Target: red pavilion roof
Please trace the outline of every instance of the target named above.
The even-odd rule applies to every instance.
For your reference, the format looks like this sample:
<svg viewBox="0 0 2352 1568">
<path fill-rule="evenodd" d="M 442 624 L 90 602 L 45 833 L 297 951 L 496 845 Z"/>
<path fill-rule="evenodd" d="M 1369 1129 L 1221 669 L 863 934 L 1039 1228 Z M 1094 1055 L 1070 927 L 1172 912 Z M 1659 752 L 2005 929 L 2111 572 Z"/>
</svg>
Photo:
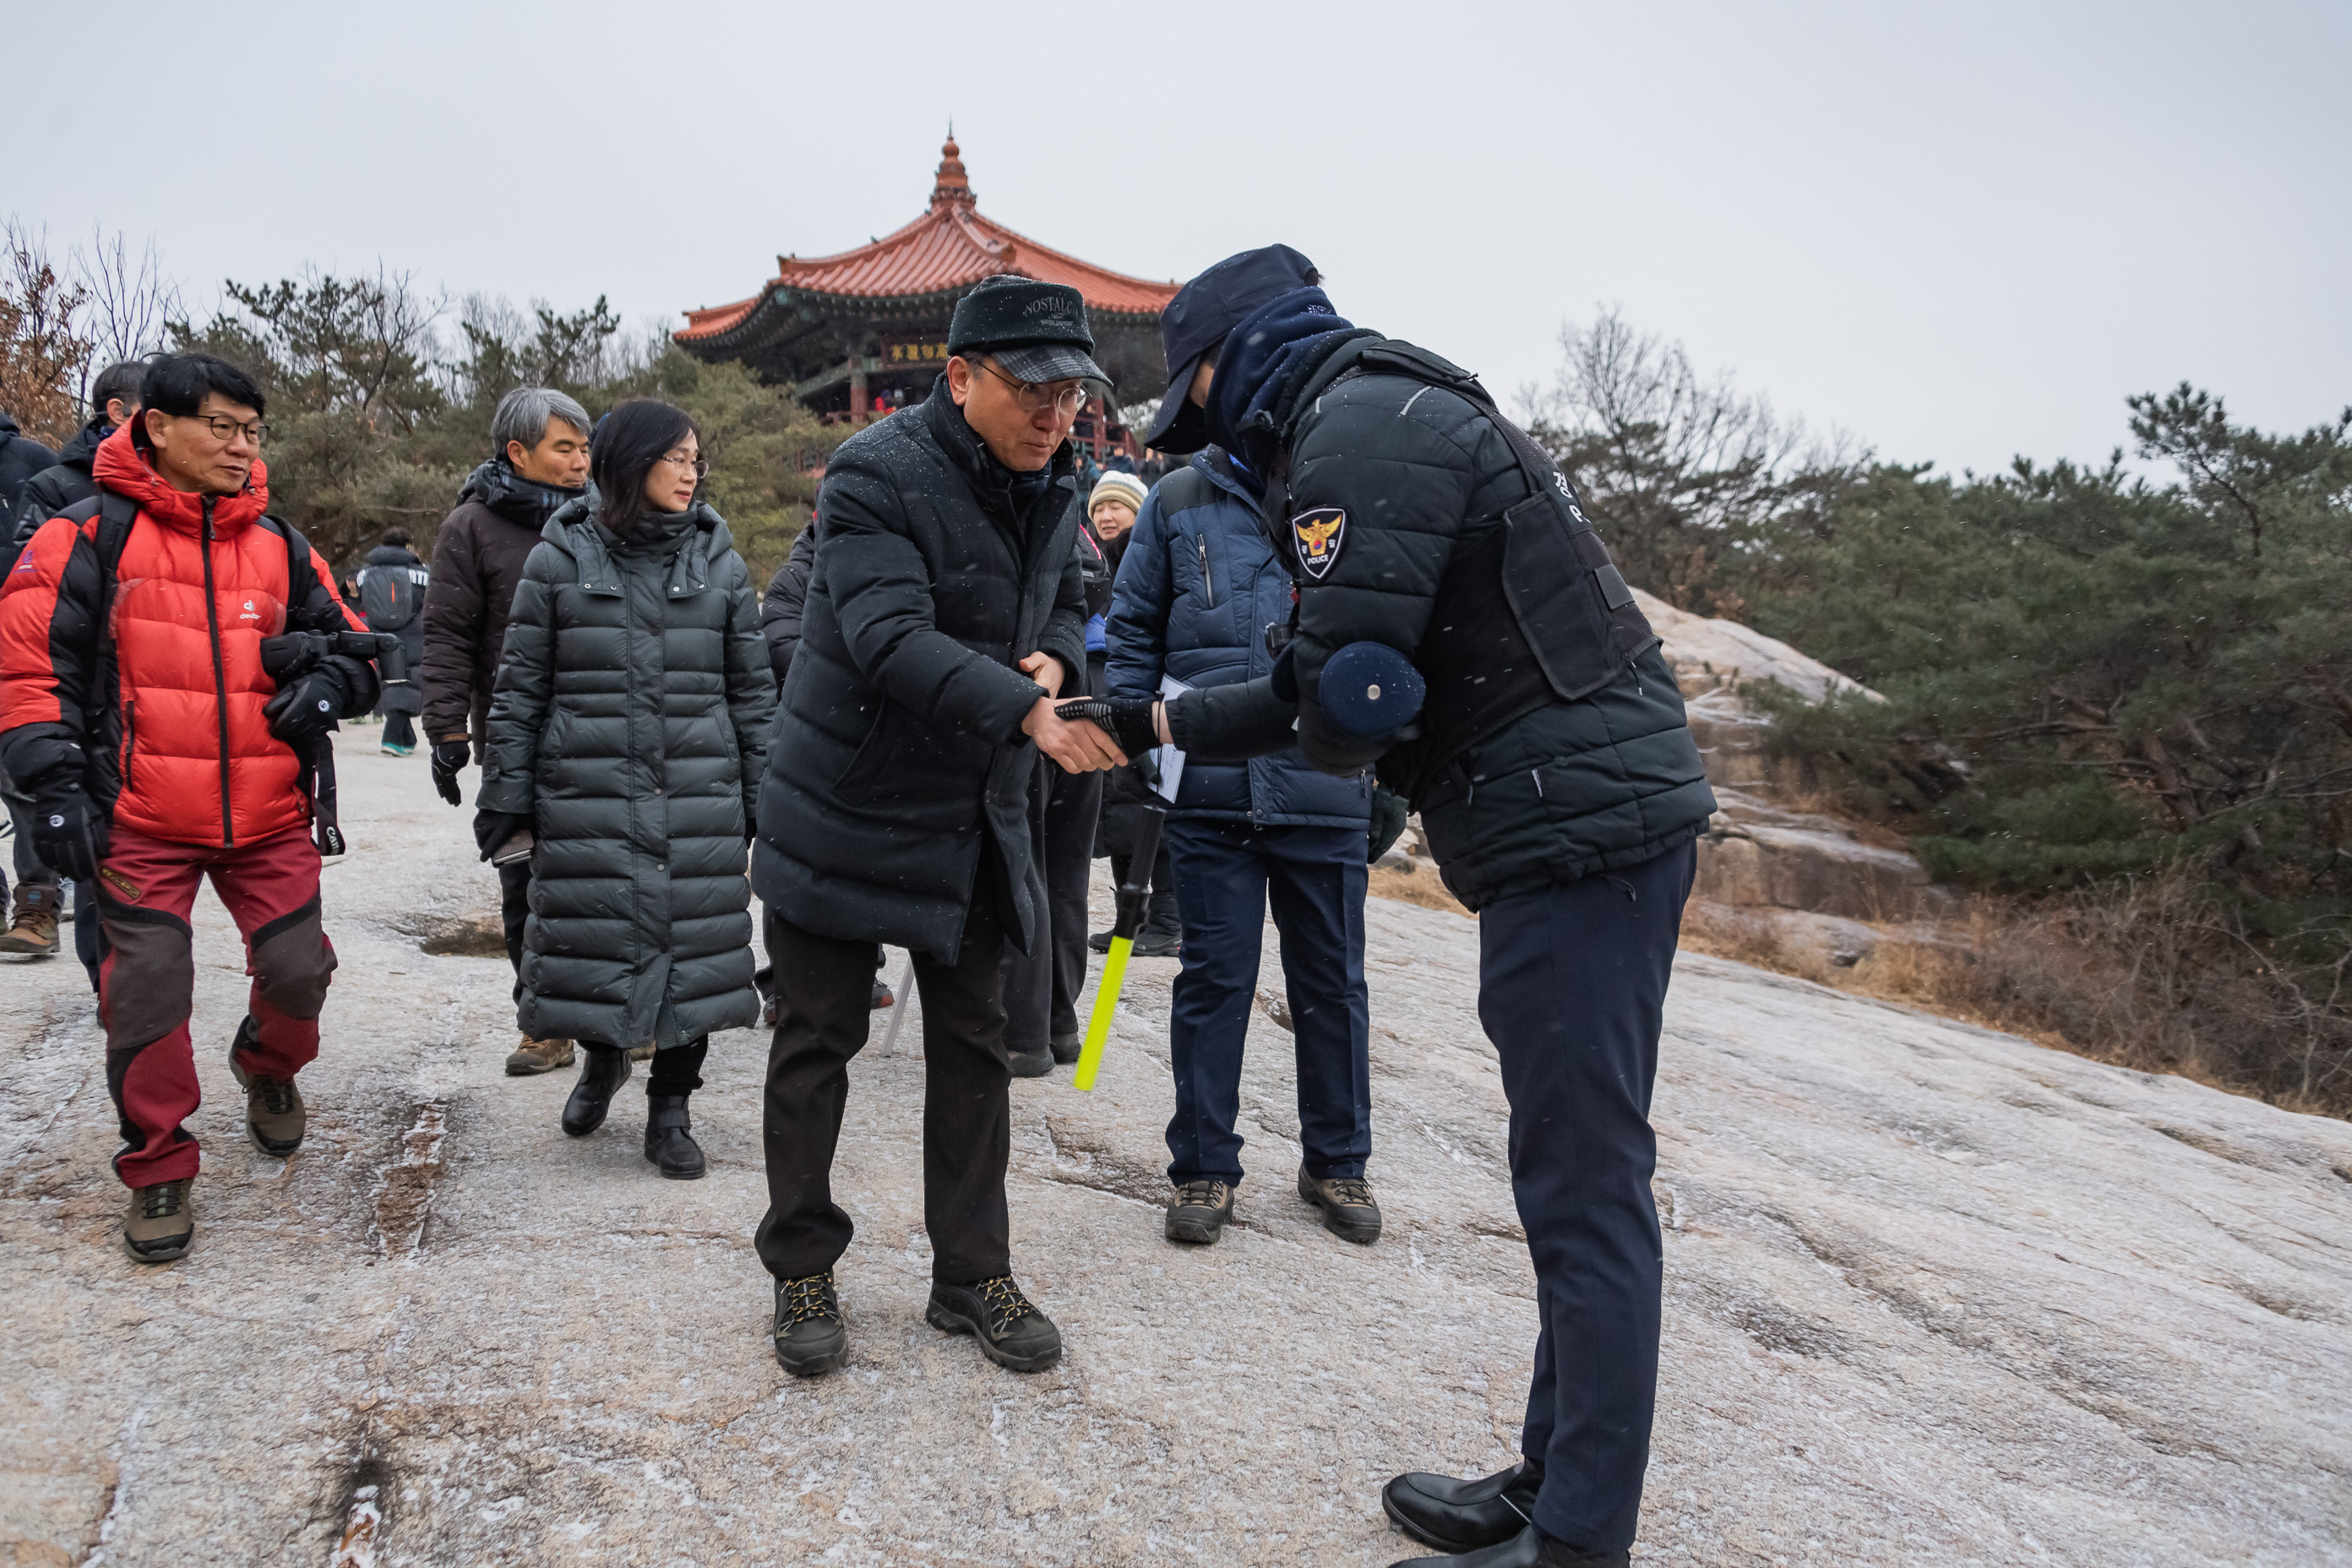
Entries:
<svg viewBox="0 0 2352 1568">
<path fill-rule="evenodd" d="M 871 300 L 917 298 L 961 289 L 992 275 L 1009 274 L 1077 288 L 1090 312 L 1157 317 L 1180 288 L 1176 281 L 1157 282 L 1118 274 L 1043 245 L 979 215 L 957 143 L 950 138 L 945 144 L 929 206 L 924 215 L 888 236 L 847 252 L 816 258 L 780 258 L 778 274 L 758 295 L 731 304 L 687 312 L 688 325 L 675 336 L 681 343 L 714 339 L 744 322 L 769 294 L 781 288 L 804 293 Z"/>
</svg>

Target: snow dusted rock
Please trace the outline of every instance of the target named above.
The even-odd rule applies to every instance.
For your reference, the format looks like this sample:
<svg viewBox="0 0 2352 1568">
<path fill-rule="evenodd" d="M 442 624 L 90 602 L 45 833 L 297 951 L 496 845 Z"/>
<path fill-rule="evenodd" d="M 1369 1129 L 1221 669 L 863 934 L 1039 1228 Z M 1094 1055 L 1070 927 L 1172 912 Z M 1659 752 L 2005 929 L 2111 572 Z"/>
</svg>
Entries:
<svg viewBox="0 0 2352 1568">
<path fill-rule="evenodd" d="M 811 1384 L 781 1373 L 765 1343 L 770 1291 L 748 1244 L 761 1208 L 757 1036 L 720 1037 L 695 1112 L 709 1179 L 661 1182 L 637 1152 L 642 1074 L 598 1135 L 573 1142 L 555 1128 L 566 1081 L 501 1076 L 513 1035 L 504 961 L 419 946 L 490 905 L 496 884 L 415 760 L 378 757 L 365 731 L 341 762 L 352 856 L 325 873 L 328 923 L 341 955 L 302 1152 L 271 1162 L 241 1142 L 225 1053 L 247 985 L 227 918 L 208 894 L 198 906 L 199 1238 L 185 1263 L 144 1268 L 122 1258 L 100 1044 L 79 972 L 66 959 L 0 970 L 0 1563 L 165 1563 L 1384 1564 L 1406 1552 L 1377 1508 L 1379 1484 L 1405 1467 L 1482 1472 L 1511 1460 L 1533 1340 L 1532 1282 L 1507 1184 L 1496 1065 L 1475 1019 L 1475 922 L 1381 900 L 1369 907 L 1377 1183 L 1389 1230 L 1370 1249 L 1337 1242 L 1286 1189 L 1297 1153 L 1290 1036 L 1257 1016 L 1242 1100 L 1250 1176 L 1223 1243 L 1187 1252 L 1160 1239 L 1169 963 L 1139 960 L 1097 1092 L 1073 1092 L 1066 1073 L 1013 1086 L 1013 1237 L 1021 1277 L 1067 1337 L 1064 1364 L 1030 1378 L 998 1371 L 920 1321 L 929 1260 L 919 1201 L 919 1036 L 856 1061 L 835 1189 L 860 1231 L 839 1272 L 853 1337 L 848 1368 Z M 1640 1561 L 1694 1563 L 2312 1564 L 2352 1556 L 2352 1129 L 1687 954 L 1671 995 L 1657 1103 L 1668 1285 L 1660 1414 Z"/>
<path fill-rule="evenodd" d="M 1791 647 L 1737 622 L 1698 616 L 1676 608 L 1639 588 L 1633 589 L 1639 608 L 1662 639 L 1664 654 L 1686 695 L 1757 681 L 1769 681 L 1790 688 L 1816 703 L 1833 692 L 1857 691 L 1877 700 L 1875 692 Z"/>
</svg>

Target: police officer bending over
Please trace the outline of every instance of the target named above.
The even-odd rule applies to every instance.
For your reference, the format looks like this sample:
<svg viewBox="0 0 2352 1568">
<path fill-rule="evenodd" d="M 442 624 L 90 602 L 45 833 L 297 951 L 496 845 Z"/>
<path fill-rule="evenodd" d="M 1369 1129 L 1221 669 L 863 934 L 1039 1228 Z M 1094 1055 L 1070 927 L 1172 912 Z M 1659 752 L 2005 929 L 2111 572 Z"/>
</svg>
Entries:
<svg viewBox="0 0 2352 1568">
<path fill-rule="evenodd" d="M 1404 1474 L 1382 1491 L 1389 1516 L 1421 1541 L 1469 1556 L 1414 1560 L 1466 1568 L 1626 1563 L 1634 1538 L 1654 1405 L 1662 1275 L 1660 1228 L 1649 1189 L 1656 1146 L 1648 1118 L 1666 988 L 1699 834 L 1715 807 L 1672 673 L 1563 475 L 1497 413 L 1476 380 L 1434 355 L 1341 321 L 1295 251 L 1277 247 L 1229 258 L 1189 284 L 1162 319 L 1192 318 L 1238 274 L 1288 258 L 1302 281 L 1234 320 L 1220 342 L 1180 365 L 1151 445 L 1181 452 L 1213 440 L 1265 479 L 1265 517 L 1300 588 L 1293 631 L 1274 677 L 1189 693 L 1171 703 L 1095 700 L 1087 707 L 1128 752 L 1168 739 L 1200 759 L 1263 753 L 1297 742 L 1315 765 L 1342 774 L 1376 762 L 1379 779 L 1418 808 L 1447 886 L 1481 917 L 1481 1023 L 1500 1054 L 1515 1197 L 1538 1274 L 1540 1326 L 1518 1466 L 1476 1481 Z M 1415 724 L 1386 716 L 1426 681 Z"/>
</svg>

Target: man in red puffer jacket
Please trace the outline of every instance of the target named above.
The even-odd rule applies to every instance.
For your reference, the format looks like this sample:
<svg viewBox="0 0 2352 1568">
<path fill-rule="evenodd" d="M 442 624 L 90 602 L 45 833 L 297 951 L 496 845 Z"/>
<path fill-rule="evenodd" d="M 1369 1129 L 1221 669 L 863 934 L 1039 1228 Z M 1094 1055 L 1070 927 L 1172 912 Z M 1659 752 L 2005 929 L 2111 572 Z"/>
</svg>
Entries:
<svg viewBox="0 0 2352 1568">
<path fill-rule="evenodd" d="M 92 463 L 99 496 L 43 524 L 0 587 L 0 765 L 26 799 L 43 862 L 98 887 L 104 946 L 99 997 L 108 1037 L 108 1077 L 124 1142 L 114 1166 L 132 1194 L 122 1239 L 134 1259 L 154 1262 L 183 1257 L 194 1237 L 189 1186 L 199 1166 L 197 1143 L 182 1124 L 201 1102 L 189 1026 L 194 978 L 189 918 L 199 882 L 207 875 L 245 936 L 252 983 L 247 1015 L 230 1047 L 230 1068 L 247 1093 L 247 1131 L 263 1153 L 283 1157 L 300 1144 L 305 1115 L 294 1076 L 317 1055 L 320 1015 L 336 958 L 320 925 L 320 869 L 299 748 L 319 742 L 336 719 L 369 711 L 379 689 L 372 664 L 317 649 L 280 683 L 264 669 L 309 633 L 364 630 L 337 597 L 328 566 L 292 530 L 268 516 L 262 393 L 241 370 L 208 355 L 162 357 L 146 372 L 138 417 L 100 442 Z"/>
</svg>

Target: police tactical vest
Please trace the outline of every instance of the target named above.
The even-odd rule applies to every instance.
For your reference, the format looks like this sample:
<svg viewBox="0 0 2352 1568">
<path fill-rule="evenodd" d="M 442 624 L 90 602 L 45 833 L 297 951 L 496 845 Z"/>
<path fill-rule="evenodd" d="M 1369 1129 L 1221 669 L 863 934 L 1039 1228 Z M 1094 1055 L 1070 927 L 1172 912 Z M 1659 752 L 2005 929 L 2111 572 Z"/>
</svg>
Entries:
<svg viewBox="0 0 2352 1568">
<path fill-rule="evenodd" d="M 1660 642 L 1582 507 L 1570 480 L 1538 445 L 1502 415 L 1476 379 L 1434 354 L 1392 339 L 1365 349 L 1333 386 L 1363 374 L 1392 374 L 1453 392 L 1479 409 L 1508 443 L 1533 493 L 1504 512 L 1501 526 L 1461 536 L 1434 596 L 1432 616 L 1413 661 L 1429 685 L 1417 738 L 1402 742 L 1382 763 L 1383 779 L 1417 807 L 1458 753 L 1541 705 L 1583 699 L 1611 682 L 1637 655 Z M 1287 513 L 1286 485 L 1276 485 L 1268 500 Z M 1291 534 L 1286 516 L 1271 520 L 1277 541 Z"/>
</svg>

